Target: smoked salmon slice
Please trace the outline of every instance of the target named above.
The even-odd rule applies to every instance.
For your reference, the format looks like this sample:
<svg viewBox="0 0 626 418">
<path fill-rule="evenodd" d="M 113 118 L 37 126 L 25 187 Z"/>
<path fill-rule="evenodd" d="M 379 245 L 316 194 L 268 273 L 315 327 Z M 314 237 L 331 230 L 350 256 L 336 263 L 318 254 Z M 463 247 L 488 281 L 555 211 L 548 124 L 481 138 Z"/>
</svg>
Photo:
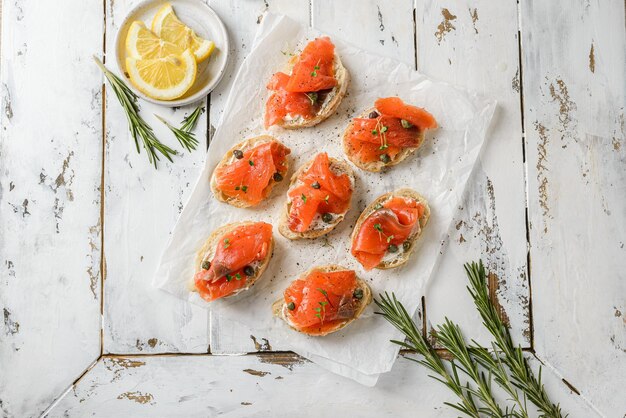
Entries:
<svg viewBox="0 0 626 418">
<path fill-rule="evenodd" d="M 311 273 L 292 282 L 284 292 L 284 300 L 287 307 L 286 316 L 290 324 L 301 331 L 311 335 L 321 334 L 336 327 L 338 323 L 344 322 L 354 317 L 360 299 L 355 292 L 357 288 L 357 280 L 355 272 L 351 270 L 329 271 L 313 270 Z"/>
<path fill-rule="evenodd" d="M 281 179 L 286 174 L 288 167 L 286 158 L 291 152 L 289 148 L 277 141 L 273 140 L 261 143 L 244 151 L 238 150 L 234 151 L 232 162 L 218 167 L 215 171 L 215 181 L 217 190 L 230 198 L 235 198 L 247 203 L 251 206 L 257 205 L 266 198 L 271 189 L 269 186 L 273 179 Z"/>
<path fill-rule="evenodd" d="M 298 118 L 311 119 L 319 112 L 324 93 L 337 86 L 338 82 L 334 74 L 334 45 L 328 37 L 321 37 L 309 42 L 305 47 L 300 55 L 296 58 L 290 75 L 281 72 L 275 73 L 266 87 L 272 92 L 266 104 L 265 121 L 265 128 L 281 123 L 287 118 Z"/>
<path fill-rule="evenodd" d="M 195 286 L 203 299 L 210 301 L 231 295 L 238 290 L 243 288 L 254 278 L 259 274 L 258 265 L 265 260 L 272 247 L 272 225 L 263 222 L 241 224 L 217 238 L 217 243 L 211 259 L 203 259 L 202 268 L 194 277 Z"/>
<path fill-rule="evenodd" d="M 390 97 L 388 98 L 379 98 L 375 103 L 375 110 L 369 113 L 368 117 L 354 118 L 344 136 L 345 147 L 348 154 L 363 163 L 380 162 L 389 163 L 405 148 L 417 148 L 422 144 L 425 129 L 433 129 L 437 127 L 437 123 L 432 115 L 422 108 L 406 104 L 399 97 Z"/>
<path fill-rule="evenodd" d="M 345 213 L 349 207 L 353 189 L 352 182 L 348 174 L 335 172 L 331 167 L 331 161 L 326 153 L 321 153 L 316 156 L 307 170 L 300 174 L 294 186 L 289 190 L 288 195 L 290 203 L 288 214 L 288 228 L 294 232 L 304 232 L 308 230 L 314 220 L 318 215 L 326 223 L 332 222 L 335 216 Z"/>
<path fill-rule="evenodd" d="M 376 206 L 374 211 L 363 221 L 357 234 L 353 237 L 351 253 L 363 266 L 366 270 L 370 270 L 378 266 L 388 252 L 393 253 L 404 250 L 405 246 L 410 245 L 407 239 L 414 234 L 419 232 L 420 225 L 419 221 L 425 212 L 425 207 L 419 202 L 414 199 L 405 197 L 394 197 L 384 203 Z"/>
</svg>

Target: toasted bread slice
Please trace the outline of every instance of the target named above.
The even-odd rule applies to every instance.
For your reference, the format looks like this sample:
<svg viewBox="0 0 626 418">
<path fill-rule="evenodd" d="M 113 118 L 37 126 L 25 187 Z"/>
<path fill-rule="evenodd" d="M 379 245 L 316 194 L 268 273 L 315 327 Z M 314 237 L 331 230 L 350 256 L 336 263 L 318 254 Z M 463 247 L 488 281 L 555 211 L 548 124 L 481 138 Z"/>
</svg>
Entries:
<svg viewBox="0 0 626 418">
<path fill-rule="evenodd" d="M 272 311 L 275 316 L 283 320 L 291 328 L 299 332 L 312 336 L 324 336 L 342 329 L 360 317 L 367 306 L 372 300 L 372 293 L 370 288 L 365 281 L 361 280 L 357 275 L 357 288 L 362 290 L 363 294 L 362 298 L 355 300 L 358 304 L 353 317 L 337 324 L 333 328 L 323 332 L 315 333 L 306 332 L 301 330 L 292 324 L 289 319 L 287 305 L 285 302 L 284 297 L 276 301 L 272 305 Z M 328 272 L 350 270 L 339 265 L 330 265 L 320 266 L 309 269 L 298 277 L 306 277 L 314 271 Z"/>
<path fill-rule="evenodd" d="M 224 235 L 238 227 L 256 223 L 249 221 L 244 221 L 227 224 L 213 231 L 197 253 L 194 263 L 194 275 L 202 270 L 202 266 L 203 262 L 212 260 L 215 254 L 219 242 Z M 231 294 L 222 298 L 230 297 L 248 289 L 260 278 L 266 269 L 272 257 L 274 248 L 274 237 L 272 236 L 270 243 L 270 247 L 265 258 L 259 262 L 254 266 L 255 274 L 251 277 L 247 277 L 245 285 Z M 190 287 L 191 291 L 197 292 L 194 281 L 192 276 Z"/>
<path fill-rule="evenodd" d="M 403 149 L 387 163 L 382 161 L 366 162 L 361 161 L 357 156 L 353 154 L 347 142 L 347 135 L 352 128 L 353 123 L 351 122 L 345 130 L 342 139 L 344 152 L 349 160 L 358 167 L 364 170 L 372 172 L 379 172 L 386 168 L 397 165 L 418 150 L 424 142 L 425 134 L 425 130 L 420 130 L 418 140 L 418 147 L 408 147 Z M 373 107 L 366 110 L 356 117 L 358 118 L 368 118 L 371 112 L 377 112 L 376 108 Z"/>
<path fill-rule="evenodd" d="M 314 117 L 306 119 L 306 118 L 299 116 L 289 120 L 284 120 L 276 125 L 289 129 L 297 129 L 314 126 L 320 123 L 332 115 L 337 109 L 346 94 L 350 78 L 348 71 L 343 65 L 338 54 L 335 54 L 333 64 L 335 77 L 337 80 L 337 85 L 326 94 L 318 112 Z M 286 73 L 290 74 L 297 58 L 295 55 L 290 61 Z M 273 93 L 270 90 L 270 95 Z"/>
<path fill-rule="evenodd" d="M 294 232 L 288 227 L 289 213 L 291 205 L 288 195 L 279 220 L 278 231 L 285 237 L 291 240 L 306 238 L 307 239 L 313 239 L 330 233 L 344 218 L 351 207 L 351 201 L 347 209 L 344 213 L 335 215 L 332 222 L 321 228 L 310 229 L 304 232 Z M 355 178 L 354 172 L 348 163 L 343 160 L 329 157 L 330 167 L 338 172 L 347 174 L 351 178 L 352 190 L 354 192 Z M 291 177 L 288 193 L 292 189 L 300 185 L 299 179 L 300 175 L 309 169 L 314 160 L 314 158 L 301 166 Z"/>
<path fill-rule="evenodd" d="M 270 142 L 274 141 L 283 144 L 271 135 L 262 135 L 248 139 L 247 139 L 237 144 L 231 148 L 217 165 L 212 174 L 210 180 L 210 187 L 215 197 L 220 201 L 236 207 L 243 208 L 254 206 L 250 203 L 235 197 L 228 196 L 218 189 L 216 175 L 217 169 L 230 164 L 235 160 L 234 151 L 236 150 L 245 151 L 258 145 L 266 142 Z M 277 182 L 272 177 L 266 188 L 267 192 L 266 198 L 270 196 L 271 191 Z M 286 169 L 284 170 L 283 177 L 288 172 L 289 166 L 289 161 L 288 157 L 285 161 Z"/>
<path fill-rule="evenodd" d="M 402 265 L 408 261 L 415 246 L 415 242 L 420 236 L 430 217 L 430 209 L 427 200 L 417 192 L 408 188 L 404 188 L 391 192 L 387 193 L 374 200 L 371 204 L 367 206 L 359 217 L 355 225 L 351 238 L 352 247 L 363 223 L 371 214 L 377 210 L 376 205 L 383 204 L 394 197 L 404 197 L 411 198 L 424 205 L 425 210 L 423 216 L 418 220 L 420 228 L 407 238 L 408 246 L 400 246 L 399 251 L 395 253 L 393 258 L 381 261 L 381 263 L 374 268 L 381 269 L 390 269 Z"/>
</svg>

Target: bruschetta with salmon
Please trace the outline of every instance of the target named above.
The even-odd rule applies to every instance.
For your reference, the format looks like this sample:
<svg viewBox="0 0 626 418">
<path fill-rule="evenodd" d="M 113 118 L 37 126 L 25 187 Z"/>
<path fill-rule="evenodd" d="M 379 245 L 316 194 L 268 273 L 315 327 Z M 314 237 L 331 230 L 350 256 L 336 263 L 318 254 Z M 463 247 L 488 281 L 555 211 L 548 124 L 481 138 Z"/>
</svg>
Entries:
<svg viewBox="0 0 626 418">
<path fill-rule="evenodd" d="M 355 182 L 354 174 L 350 166 L 345 161 L 329 157 L 326 153 L 320 153 L 302 166 L 293 174 L 287 194 L 287 198 L 279 225 L 279 232 L 288 239 L 316 238 L 329 233 L 342 221 L 350 208 Z"/>
<path fill-rule="evenodd" d="M 240 142 L 228 151 L 213 172 L 210 182 L 211 189 L 216 198 L 221 201 L 237 207 L 247 207 L 256 206 L 269 196 L 275 184 L 283 180 L 287 173 L 289 166 L 288 156 L 291 150 L 273 137 L 268 135 L 263 135 Z"/>
<path fill-rule="evenodd" d="M 328 118 L 338 107 L 346 93 L 349 80 L 349 75 L 335 51 L 335 47 L 329 37 L 321 37 L 313 40 L 306 45 L 301 53 L 290 60 L 286 70 L 274 74 L 267 85 L 270 94 L 266 103 L 265 114 L 265 128 L 275 125 L 288 129 L 295 129 L 313 126 Z"/>
<path fill-rule="evenodd" d="M 426 130 L 437 128 L 437 123 L 434 117 L 424 109 L 404 103 L 399 97 L 389 97 L 376 100 L 373 108 L 368 109 L 350 122 L 343 135 L 343 145 L 344 151 L 349 160 L 361 169 L 373 172 L 377 172 L 400 163 L 418 149 L 424 141 Z"/>
<path fill-rule="evenodd" d="M 400 266 L 408 261 L 417 240 L 420 236 L 430 217 L 430 208 L 425 198 L 415 191 L 405 188 L 380 196 L 365 209 L 357 220 L 351 239 L 351 253 L 366 270 L 379 269 L 388 269 Z"/>
<path fill-rule="evenodd" d="M 229 297 L 248 289 L 260 278 L 267 267 L 272 255 L 274 244 L 272 225 L 264 222 L 239 222 L 225 225 L 213 232 L 199 251 L 195 261 L 194 289 L 205 300 L 209 302 L 222 298 Z"/>
<path fill-rule="evenodd" d="M 273 314 L 286 322 L 288 326 L 297 331 L 312 336 L 323 336 L 338 331 L 358 319 L 372 299 L 372 294 L 370 288 L 363 280 L 359 279 L 354 271 L 337 265 L 327 265 L 313 268 L 304 273 L 290 284 L 284 292 L 283 297 L 275 302 L 272 307 Z"/>
</svg>

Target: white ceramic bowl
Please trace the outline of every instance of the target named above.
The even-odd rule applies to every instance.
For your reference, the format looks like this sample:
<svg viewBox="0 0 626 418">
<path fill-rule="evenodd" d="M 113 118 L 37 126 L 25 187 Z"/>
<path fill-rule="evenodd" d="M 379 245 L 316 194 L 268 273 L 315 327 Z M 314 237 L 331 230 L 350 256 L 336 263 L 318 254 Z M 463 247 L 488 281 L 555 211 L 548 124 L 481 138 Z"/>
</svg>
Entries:
<svg viewBox="0 0 626 418">
<path fill-rule="evenodd" d="M 197 77 L 192 87 L 180 98 L 168 101 L 155 99 L 148 97 L 133 86 L 126 74 L 125 62 L 126 56 L 125 42 L 128 29 L 134 20 L 143 21 L 149 29 L 152 19 L 160 7 L 168 1 L 160 0 L 144 0 L 131 9 L 124 19 L 117 33 L 115 44 L 115 55 L 119 71 L 123 75 L 129 86 L 138 96 L 150 102 L 170 107 L 181 106 L 196 102 L 207 96 L 217 85 L 223 76 L 227 66 L 229 51 L 229 43 L 227 31 L 219 16 L 209 7 L 198 0 L 173 0 L 169 1 L 180 20 L 193 29 L 199 36 L 213 41 L 216 46 L 210 57 L 198 65 Z"/>
</svg>

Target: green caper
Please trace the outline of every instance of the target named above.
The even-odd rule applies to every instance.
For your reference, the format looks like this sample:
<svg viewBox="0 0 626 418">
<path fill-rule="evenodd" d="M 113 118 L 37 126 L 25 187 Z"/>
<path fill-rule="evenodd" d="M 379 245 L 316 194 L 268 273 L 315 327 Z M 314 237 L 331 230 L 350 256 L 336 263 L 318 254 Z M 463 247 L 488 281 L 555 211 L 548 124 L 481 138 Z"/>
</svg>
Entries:
<svg viewBox="0 0 626 418">
<path fill-rule="evenodd" d="M 359 288 L 357 288 L 353 293 L 353 297 L 360 300 L 361 299 L 363 298 L 363 290 Z"/>
<path fill-rule="evenodd" d="M 235 150 L 234 149 L 233 154 L 237 159 L 242 159 L 243 157 L 244 156 L 242 151 L 240 150 Z"/>
<path fill-rule="evenodd" d="M 293 310 L 295 309 L 295 305 L 294 302 L 290 302 L 287 306 L 287 307 L 289 310 Z"/>
<path fill-rule="evenodd" d="M 248 265 L 244 267 L 243 271 L 245 275 L 249 277 L 254 276 L 255 272 L 253 267 L 249 265 Z"/>
<path fill-rule="evenodd" d="M 396 253 L 398 250 L 398 246 L 394 244 L 389 244 L 388 247 L 388 251 L 391 253 Z"/>
<path fill-rule="evenodd" d="M 381 154 L 379 157 L 379 158 L 382 162 L 386 164 L 390 162 L 391 160 L 390 156 L 387 154 Z"/>
<path fill-rule="evenodd" d="M 277 172 L 275 172 L 273 176 L 274 181 L 279 182 L 283 180 L 283 175 L 281 173 Z"/>
<path fill-rule="evenodd" d="M 333 216 L 329 213 L 324 213 L 322 216 L 322 220 L 326 223 L 328 223 L 332 222 L 333 218 Z"/>
<path fill-rule="evenodd" d="M 315 189 L 320 189 L 321 186 L 319 182 L 315 181 L 315 182 L 311 184 L 311 187 Z"/>
<path fill-rule="evenodd" d="M 403 241 L 402 247 L 403 245 L 403 249 L 405 252 L 409 250 L 411 246 L 411 244 L 408 240 L 404 242 Z"/>
<path fill-rule="evenodd" d="M 210 269 L 211 264 L 210 261 L 204 261 L 202 264 L 202 269 L 206 270 Z"/>
</svg>

